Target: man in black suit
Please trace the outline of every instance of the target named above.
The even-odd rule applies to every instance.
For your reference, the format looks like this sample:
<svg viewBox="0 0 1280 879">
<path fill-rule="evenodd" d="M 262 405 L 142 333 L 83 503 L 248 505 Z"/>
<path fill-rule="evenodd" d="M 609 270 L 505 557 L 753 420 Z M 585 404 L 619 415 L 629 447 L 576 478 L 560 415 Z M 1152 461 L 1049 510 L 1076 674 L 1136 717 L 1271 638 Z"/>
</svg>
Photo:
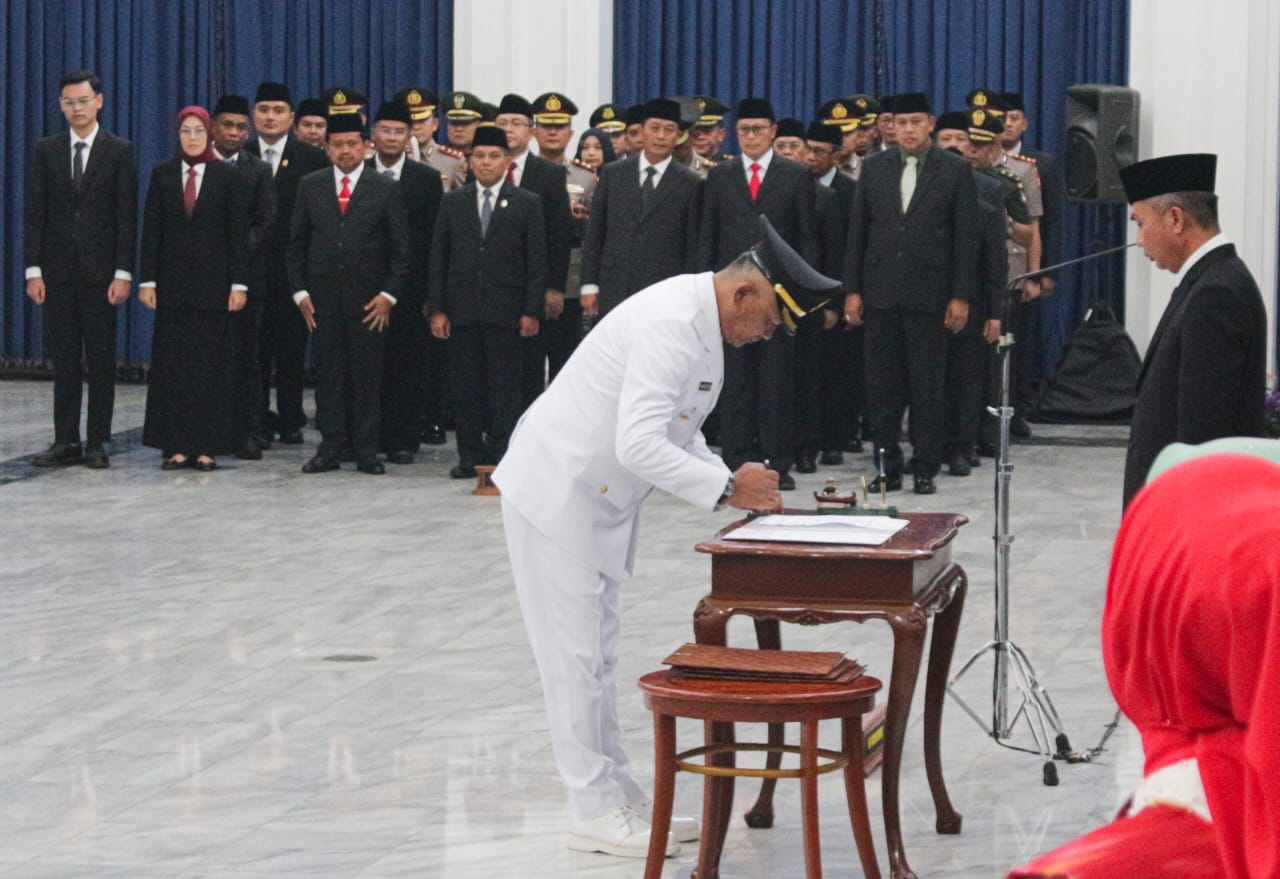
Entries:
<svg viewBox="0 0 1280 879">
<path fill-rule="evenodd" d="M 819 264 L 815 181 L 805 166 L 775 155 L 771 145 L 776 133 L 776 116 L 769 100 L 747 97 L 737 106 L 737 134 L 742 154 L 709 170 L 705 187 L 699 257 L 703 270 L 719 270 L 749 248 L 758 233 L 758 216 L 766 216 L 776 231 L 813 267 Z M 780 490 L 794 489 L 794 479 L 789 472 L 794 459 L 794 336 L 776 333 L 772 338 L 738 348 L 725 346 L 725 386 L 718 407 L 722 455 L 732 470 L 761 454 L 778 473 Z"/>
<path fill-rule="evenodd" d="M 240 439 L 236 452 L 238 459 L 261 460 L 263 450 L 271 448 L 271 437 L 267 435 L 263 422 L 262 396 L 263 391 L 260 344 L 266 285 L 265 247 L 276 226 L 276 193 L 269 164 L 243 150 L 249 131 L 250 108 L 246 98 L 239 95 L 223 95 L 215 106 L 212 136 L 215 155 L 236 170 L 249 212 L 248 251 L 246 263 L 248 287 L 246 305 L 233 319 L 236 338 L 236 379 L 237 417 Z"/>
<path fill-rule="evenodd" d="M 110 466 L 104 445 L 110 438 L 114 399 L 116 332 L 116 306 L 128 298 L 135 256 L 137 216 L 137 175 L 131 143 L 102 129 L 96 119 L 103 105 L 102 84 L 96 73 L 74 69 L 60 77 L 60 104 L 71 131 L 46 138 L 37 143 L 25 190 L 25 238 L 24 255 L 27 296 L 38 305 L 46 305 L 48 336 L 55 369 L 54 396 L 55 439 L 48 450 L 32 459 L 35 466 L 45 467 L 81 463 L 97 469 Z M 89 398 L 85 446 L 81 447 L 79 426 L 82 394 L 82 350 L 88 374 Z"/>
<path fill-rule="evenodd" d="M 1230 436 L 1263 436 L 1266 359 L 1266 320 L 1264 304 L 1254 278 L 1219 228 L 1215 193 L 1216 155 L 1190 154 L 1151 159 L 1121 168 L 1120 176 L 1138 228 L 1137 243 L 1158 267 L 1174 273 L 1178 282 L 1150 342 L 1140 375 L 1125 469 L 1124 502 L 1126 507 L 1144 483 L 1153 460 L 1166 445 L 1175 442 L 1195 444 Z"/>
<path fill-rule="evenodd" d="M 817 450 L 822 449 L 821 463 L 830 466 L 843 464 L 843 449 L 852 437 L 862 408 L 862 329 L 849 327 L 840 321 L 839 301 L 802 322 L 797 330 L 795 386 L 796 390 L 796 469 L 801 473 L 815 471 Z M 820 252 L 818 270 L 830 277 L 842 277 L 848 225 L 857 183 L 839 171 L 837 163 L 843 139 L 841 127 L 817 120 L 806 131 L 805 163 L 816 182 Z"/>
<path fill-rule="evenodd" d="M 372 134 L 376 156 L 365 164 L 368 170 L 400 184 L 410 231 L 410 250 L 419 262 L 418 271 L 411 273 L 397 304 L 396 314 L 387 331 L 382 404 L 381 443 L 390 463 L 411 464 L 420 442 L 422 413 L 427 402 L 431 350 L 428 323 L 423 311 L 426 300 L 426 265 L 443 190 L 440 174 L 422 163 L 410 160 L 406 152 L 411 132 L 412 121 L 407 103 L 383 102 L 378 109 Z"/>
<path fill-rule="evenodd" d="M 263 248 L 266 279 L 261 340 L 263 439 L 267 439 L 271 431 L 276 431 L 281 442 L 294 445 L 303 443 L 302 428 L 308 423 L 303 408 L 307 328 L 293 301 L 287 266 L 287 255 L 291 222 L 300 180 L 306 175 L 326 167 L 329 162 L 324 152 L 308 145 L 290 133 L 293 116 L 290 91 L 284 84 L 267 82 L 258 87 L 253 107 L 253 121 L 257 136 L 246 144 L 245 150 L 269 164 L 274 179 L 277 199 L 276 223 Z M 273 372 L 276 386 L 276 412 L 270 411 L 270 385 Z"/>
<path fill-rule="evenodd" d="M 319 360 L 316 396 L 316 424 L 323 437 L 317 453 L 302 469 L 307 474 L 338 469 L 341 452 L 350 447 L 361 472 L 376 475 L 386 471 L 377 457 L 385 332 L 395 302 L 406 293 L 409 275 L 409 230 L 400 186 L 368 169 L 364 163 L 365 137 L 362 120 L 357 113 L 330 114 L 326 136 L 332 168 L 310 173 L 300 182 L 293 216 L 288 262 L 294 297 L 307 327 L 316 335 Z"/>
<path fill-rule="evenodd" d="M 941 464 L 944 429 L 943 391 L 946 359 L 946 331 L 960 332 L 968 321 L 968 301 L 975 291 L 980 221 L 973 174 L 967 160 L 933 145 L 930 136 L 934 122 L 926 95 L 910 92 L 893 98 L 893 129 L 896 145 L 868 158 L 861 173 L 850 223 L 850 239 L 846 254 L 846 319 L 853 324 L 866 322 L 865 349 L 869 406 L 885 490 L 901 489 L 904 464 L 899 440 L 902 410 L 909 405 L 915 492 L 928 495 L 937 490 L 934 480 Z M 878 492 L 882 480 L 878 476 L 873 484 Z"/>
<path fill-rule="evenodd" d="M 591 219 L 585 231 L 582 261 L 582 305 L 584 317 L 600 318 L 637 291 L 666 278 L 697 271 L 697 247 L 703 187 L 700 177 L 686 166 L 672 160 L 672 153 L 680 131 L 680 107 L 675 101 L 656 99 L 644 104 L 640 153 L 602 167 L 591 207 Z"/>
<path fill-rule="evenodd" d="M 538 196 L 504 180 L 510 159 L 507 136 L 497 127 L 479 127 L 475 134 L 471 154 L 472 181 L 444 195 L 431 248 L 431 266 L 428 275 L 432 333 L 436 338 L 449 340 L 449 378 L 455 417 L 459 464 L 449 472 L 452 479 L 473 478 L 476 465 L 498 463 L 522 410 L 521 389 L 522 354 L 519 342 L 538 333 L 546 302 L 547 250 L 542 207 Z"/>
<path fill-rule="evenodd" d="M 510 156 L 506 181 L 537 194 L 541 201 L 546 241 L 547 288 L 545 292 L 545 306 L 539 317 L 548 322 L 560 320 L 563 311 L 573 233 L 572 216 L 568 194 L 566 168 L 530 154 L 527 148 L 532 137 L 533 107 L 528 100 L 516 94 L 506 94 L 500 103 L 495 124 L 506 133 Z M 523 340 L 522 396 L 523 406 L 527 408 L 545 387 L 546 361 L 546 336 L 540 332 Z"/>
</svg>

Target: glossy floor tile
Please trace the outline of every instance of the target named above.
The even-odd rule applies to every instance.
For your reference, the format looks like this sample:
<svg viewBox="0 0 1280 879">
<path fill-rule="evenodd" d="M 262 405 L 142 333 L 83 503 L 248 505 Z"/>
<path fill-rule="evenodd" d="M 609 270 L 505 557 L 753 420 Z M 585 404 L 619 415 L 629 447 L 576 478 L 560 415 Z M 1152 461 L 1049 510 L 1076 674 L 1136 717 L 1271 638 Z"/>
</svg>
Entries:
<svg viewBox="0 0 1280 879">
<path fill-rule="evenodd" d="M 111 469 L 38 472 L 25 460 L 50 442 L 51 385 L 0 381 L 0 839 L 0 877 L 239 877 L 631 878 L 643 864 L 566 850 L 567 813 L 551 756 L 541 696 L 510 582 L 497 503 L 447 478 L 453 447 L 432 447 L 411 466 L 389 466 L 385 478 L 342 472 L 307 476 L 298 471 L 319 438 L 310 430 L 304 447 L 275 447 L 260 463 L 227 459 L 211 474 L 161 472 L 157 452 L 138 446 L 144 388 L 119 387 Z M 1097 637 L 1111 543 L 1118 523 L 1125 428 L 1037 426 L 1034 440 L 1014 447 L 1011 635 L 1033 661 L 1077 751 L 1096 745 L 1115 710 L 1103 674 Z M 951 701 L 944 720 L 944 764 L 952 798 L 965 820 L 960 836 L 937 836 L 922 764 L 918 689 L 901 783 L 908 859 L 921 877 L 1000 877 L 1013 864 L 1106 821 L 1141 770 L 1137 736 L 1124 723 L 1095 763 L 1059 766 L 1061 785 L 1045 787 L 1039 758 L 999 746 Z M 632 682 L 692 635 L 691 612 L 708 584 L 709 562 L 691 547 L 731 520 L 656 494 L 645 509 L 636 577 L 624 586 L 620 705 L 630 752 L 642 778 L 652 778 L 652 723 Z M 986 459 L 970 478 L 940 477 L 936 496 L 897 495 L 903 509 L 961 512 L 971 518 L 954 547 L 972 582 L 957 646 L 957 664 L 990 638 L 993 625 L 993 463 Z M 751 830 L 735 819 L 721 869 L 725 879 L 780 879 L 804 875 L 798 788 L 783 782 L 773 830 Z M 891 643 L 886 625 L 784 628 L 788 647 L 846 650 L 887 679 Z M 820 794 L 827 875 L 860 875 L 838 778 L 828 778 Z M 796 507 L 830 475 L 848 482 L 871 467 L 869 454 L 797 479 Z M 991 663 L 984 658 L 960 684 L 961 694 L 984 715 L 991 710 Z M 680 775 L 675 796 L 682 814 L 700 811 L 700 780 Z M 877 773 L 867 780 L 881 863 L 885 865 Z M 688 878 L 697 850 L 687 846 L 663 875 Z M 750 623 L 734 620 L 730 643 L 750 644 Z M 739 781 L 736 802 L 745 811 L 756 786 Z M 700 734 L 691 723 L 680 727 L 682 743 Z M 1021 726 L 1007 744 L 1031 744 Z"/>
</svg>

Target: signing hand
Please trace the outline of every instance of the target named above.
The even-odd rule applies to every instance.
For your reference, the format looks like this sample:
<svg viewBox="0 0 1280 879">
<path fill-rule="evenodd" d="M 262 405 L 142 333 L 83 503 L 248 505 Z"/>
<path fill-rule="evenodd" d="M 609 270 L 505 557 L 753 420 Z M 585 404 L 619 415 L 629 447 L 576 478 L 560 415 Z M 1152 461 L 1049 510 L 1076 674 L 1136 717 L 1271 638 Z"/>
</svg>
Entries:
<svg viewBox="0 0 1280 879">
<path fill-rule="evenodd" d="M 733 494 L 726 498 L 725 503 L 736 508 L 759 513 L 769 513 L 781 511 L 783 507 L 781 494 L 778 489 L 779 474 L 756 462 L 748 462 L 740 467 L 735 474 L 735 486 Z"/>
</svg>

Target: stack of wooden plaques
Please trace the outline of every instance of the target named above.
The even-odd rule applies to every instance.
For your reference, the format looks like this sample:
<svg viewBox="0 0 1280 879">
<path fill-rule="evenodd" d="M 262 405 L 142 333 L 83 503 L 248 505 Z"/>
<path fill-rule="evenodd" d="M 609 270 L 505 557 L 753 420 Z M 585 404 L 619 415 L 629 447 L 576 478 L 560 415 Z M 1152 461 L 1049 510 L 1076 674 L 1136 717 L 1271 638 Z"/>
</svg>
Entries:
<svg viewBox="0 0 1280 879">
<path fill-rule="evenodd" d="M 762 681 L 808 683 L 850 683 L 862 675 L 865 667 L 840 652 L 764 650 L 687 643 L 663 660 L 679 677 L 739 681 Z"/>
</svg>

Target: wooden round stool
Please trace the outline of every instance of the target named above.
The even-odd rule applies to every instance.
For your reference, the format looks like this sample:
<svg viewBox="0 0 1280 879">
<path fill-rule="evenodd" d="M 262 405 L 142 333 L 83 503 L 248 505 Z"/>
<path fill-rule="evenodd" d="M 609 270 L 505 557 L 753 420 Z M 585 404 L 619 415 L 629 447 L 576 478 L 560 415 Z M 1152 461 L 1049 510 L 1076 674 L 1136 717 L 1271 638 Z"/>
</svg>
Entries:
<svg viewBox="0 0 1280 879">
<path fill-rule="evenodd" d="M 871 709 L 882 682 L 865 675 L 849 683 L 803 683 L 756 680 L 749 681 L 697 679 L 666 670 L 646 674 L 638 683 L 654 716 L 656 756 L 652 830 L 645 879 L 660 879 L 671 816 L 676 771 L 681 770 L 705 775 L 702 839 L 696 873 L 697 879 L 717 879 L 719 860 L 730 818 L 735 777 L 801 778 L 806 879 L 821 879 L 817 776 L 843 768 L 853 834 L 866 878 L 879 879 L 880 874 L 871 835 L 864 782 L 861 715 Z M 795 722 L 801 725 L 801 746 L 735 743 L 732 724 L 739 722 L 764 724 Z M 799 754 L 800 769 L 747 769 L 734 766 L 734 754 L 739 751 L 780 751 Z M 675 718 L 703 719 L 706 731 L 706 745 L 676 753 Z M 841 751 L 818 748 L 818 721 L 835 718 L 842 721 Z"/>
</svg>

